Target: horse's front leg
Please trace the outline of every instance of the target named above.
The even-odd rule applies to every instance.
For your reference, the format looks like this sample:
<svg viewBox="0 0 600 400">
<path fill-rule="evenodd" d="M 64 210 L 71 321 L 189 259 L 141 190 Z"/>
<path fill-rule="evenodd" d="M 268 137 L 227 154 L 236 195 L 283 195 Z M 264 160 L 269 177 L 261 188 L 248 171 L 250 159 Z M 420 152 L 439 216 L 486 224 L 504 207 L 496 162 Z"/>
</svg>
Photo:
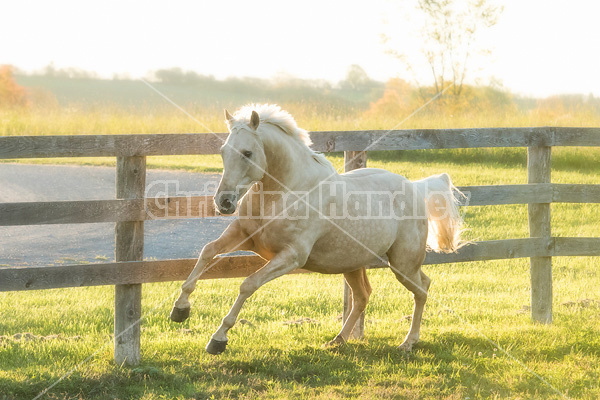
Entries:
<svg viewBox="0 0 600 400">
<path fill-rule="evenodd" d="M 299 251 L 290 247 L 279 253 L 262 268 L 245 279 L 241 285 L 239 294 L 234 304 L 227 315 L 224 318 L 220 326 L 214 334 L 213 334 L 205 350 L 211 354 L 220 354 L 225 350 L 227 343 L 227 332 L 235 323 L 245 301 L 259 288 L 266 283 L 304 265 L 308 256 L 308 252 Z"/>
<path fill-rule="evenodd" d="M 210 266 L 211 261 L 219 254 L 242 250 L 253 250 L 254 246 L 252 241 L 240 228 L 239 220 L 232 222 L 218 239 L 205 245 L 201 252 L 197 262 L 194 268 L 182 286 L 181 292 L 175 303 L 170 315 L 171 319 L 176 322 L 182 322 L 189 317 L 190 307 L 189 296 L 194 291 L 197 281 L 205 269 Z"/>
</svg>

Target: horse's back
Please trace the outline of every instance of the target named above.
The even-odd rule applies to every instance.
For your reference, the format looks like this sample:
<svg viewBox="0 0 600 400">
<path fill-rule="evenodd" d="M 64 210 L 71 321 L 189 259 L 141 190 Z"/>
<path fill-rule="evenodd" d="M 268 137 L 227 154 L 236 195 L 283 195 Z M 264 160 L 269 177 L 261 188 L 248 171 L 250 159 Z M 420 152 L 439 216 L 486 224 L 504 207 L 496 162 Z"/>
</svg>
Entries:
<svg viewBox="0 0 600 400">
<path fill-rule="evenodd" d="M 338 179 L 343 182 L 352 190 L 372 190 L 396 192 L 403 189 L 412 191 L 412 182 L 406 178 L 402 176 L 383 169 L 373 168 L 362 168 L 350 171 L 343 174 L 339 175 Z"/>
<path fill-rule="evenodd" d="M 343 183 L 343 191 L 334 191 L 328 201 L 332 204 L 336 203 L 336 209 L 344 211 L 328 222 L 328 228 L 315 244 L 305 268 L 320 272 L 335 273 L 344 272 L 371 264 L 381 263 L 381 259 L 396 241 L 420 235 L 428 227 L 421 219 L 411 218 L 411 215 L 424 215 L 424 202 L 420 201 L 417 189 L 409 180 L 401 176 L 382 169 L 364 168 L 340 175 L 335 183 Z M 415 248 L 415 252 L 424 252 L 426 248 Z"/>
</svg>

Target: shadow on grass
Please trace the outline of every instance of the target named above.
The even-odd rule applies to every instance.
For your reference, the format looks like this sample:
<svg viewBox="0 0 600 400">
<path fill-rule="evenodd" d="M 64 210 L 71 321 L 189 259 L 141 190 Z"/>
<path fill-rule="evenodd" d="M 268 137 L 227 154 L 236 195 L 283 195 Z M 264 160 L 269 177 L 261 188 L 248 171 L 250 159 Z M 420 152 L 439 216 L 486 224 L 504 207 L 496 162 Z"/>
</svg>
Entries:
<svg viewBox="0 0 600 400">
<path fill-rule="evenodd" d="M 79 397 L 88 398 L 137 398 L 149 393 L 171 397 L 200 398 L 221 397 L 236 398 L 241 396 L 258 397 L 277 394 L 286 395 L 329 392 L 333 389 L 341 398 L 375 394 L 381 391 L 414 391 L 425 390 L 432 399 L 443 393 L 451 394 L 459 390 L 463 396 L 514 396 L 513 388 L 497 380 L 499 371 L 514 367 L 510 360 L 498 361 L 491 358 L 492 347 L 486 339 L 454 333 L 436 335 L 432 341 L 422 342 L 409 354 L 399 352 L 395 337 L 381 337 L 352 342 L 335 350 L 309 346 L 287 350 L 275 348 L 233 348 L 221 356 L 179 354 L 176 358 L 148 359 L 136 368 L 109 367 L 109 372 L 98 373 L 77 371 L 52 389 L 47 398 Z M 28 385 L 0 377 L 0 393 L 6 393 L 8 398 L 33 398 L 59 377 L 45 373 L 30 379 Z M 519 394 L 553 394 L 544 383 L 531 377 Z"/>
</svg>

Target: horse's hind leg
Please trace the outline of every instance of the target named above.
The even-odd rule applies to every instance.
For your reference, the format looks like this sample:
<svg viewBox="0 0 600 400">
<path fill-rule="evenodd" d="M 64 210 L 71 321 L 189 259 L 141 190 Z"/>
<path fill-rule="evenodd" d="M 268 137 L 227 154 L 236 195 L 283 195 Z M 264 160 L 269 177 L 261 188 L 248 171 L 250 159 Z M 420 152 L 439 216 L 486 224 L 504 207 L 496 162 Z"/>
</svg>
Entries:
<svg viewBox="0 0 600 400">
<path fill-rule="evenodd" d="M 396 277 L 407 289 L 413 293 L 414 301 L 414 307 L 410 330 L 400 348 L 402 351 L 411 351 L 413 347 L 419 340 L 419 334 L 424 308 L 427 298 L 428 291 L 431 281 L 421 270 L 421 265 L 424 258 L 424 248 L 422 255 L 416 255 L 411 258 L 411 253 L 405 249 L 393 248 L 388 254 L 388 258 L 390 262 L 390 266 Z"/>
<path fill-rule="evenodd" d="M 335 339 L 325 345 L 328 346 L 333 346 L 345 343 L 348 339 L 358 319 L 366 307 L 372 290 L 366 274 L 366 268 L 362 268 L 348 273 L 344 273 L 344 277 L 351 289 L 352 293 L 352 307 L 351 311 L 343 325 L 342 329 Z"/>
<path fill-rule="evenodd" d="M 414 301 L 414 307 L 410 330 L 404 341 L 400 346 L 400 350 L 407 351 L 411 351 L 413 347 L 419 340 L 419 335 L 423 312 L 427 297 L 428 290 L 431 280 L 419 269 L 418 273 L 410 276 L 400 273 L 395 272 L 397 278 L 407 289 L 413 293 Z"/>
</svg>

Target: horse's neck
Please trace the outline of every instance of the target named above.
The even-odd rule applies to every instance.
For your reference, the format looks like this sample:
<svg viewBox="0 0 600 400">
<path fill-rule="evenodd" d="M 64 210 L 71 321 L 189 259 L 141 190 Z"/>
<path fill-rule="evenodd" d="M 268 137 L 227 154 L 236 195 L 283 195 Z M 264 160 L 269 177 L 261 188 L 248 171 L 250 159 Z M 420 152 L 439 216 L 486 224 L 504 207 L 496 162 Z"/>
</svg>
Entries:
<svg viewBox="0 0 600 400">
<path fill-rule="evenodd" d="M 309 190 L 313 188 L 317 183 L 331 175 L 331 170 L 314 159 L 313 154 L 300 143 L 291 138 L 285 137 L 280 137 L 285 133 L 275 132 L 271 132 L 271 137 L 263 139 L 268 166 L 264 177 L 262 181 L 263 189 L 267 191 L 281 191 L 286 192 L 290 190 L 294 191 Z"/>
</svg>

